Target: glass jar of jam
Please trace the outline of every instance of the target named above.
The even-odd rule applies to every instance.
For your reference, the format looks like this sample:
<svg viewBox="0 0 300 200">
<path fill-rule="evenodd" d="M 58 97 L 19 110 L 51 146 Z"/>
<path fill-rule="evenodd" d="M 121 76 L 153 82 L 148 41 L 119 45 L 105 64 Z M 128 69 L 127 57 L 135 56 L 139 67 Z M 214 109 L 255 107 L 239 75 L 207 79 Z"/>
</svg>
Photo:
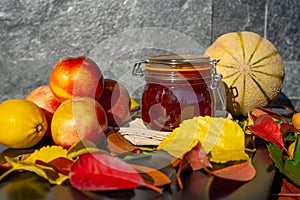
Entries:
<svg viewBox="0 0 300 200">
<path fill-rule="evenodd" d="M 143 122 L 149 129 L 165 131 L 171 131 L 178 126 L 183 120 L 192 118 L 196 116 L 214 116 L 216 103 L 215 92 L 214 90 L 221 79 L 221 75 L 216 73 L 215 68 L 216 61 L 210 61 L 209 57 L 201 55 L 173 55 L 166 55 L 151 57 L 148 60 L 136 63 L 133 72 L 134 75 L 141 75 L 145 77 L 146 84 L 142 95 L 141 112 Z M 144 63 L 144 69 L 140 68 L 142 63 Z"/>
</svg>

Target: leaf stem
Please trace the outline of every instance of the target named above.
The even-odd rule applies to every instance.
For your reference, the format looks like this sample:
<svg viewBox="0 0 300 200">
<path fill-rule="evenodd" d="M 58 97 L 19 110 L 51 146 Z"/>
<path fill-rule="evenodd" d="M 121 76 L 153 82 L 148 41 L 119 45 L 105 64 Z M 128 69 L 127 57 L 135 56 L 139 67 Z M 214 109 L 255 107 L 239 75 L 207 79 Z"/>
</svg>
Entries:
<svg viewBox="0 0 300 200">
<path fill-rule="evenodd" d="M 147 187 L 159 193 L 160 194 L 164 193 L 163 192 L 163 190 L 162 189 L 150 184 L 143 184 L 143 186 Z"/>
<path fill-rule="evenodd" d="M 256 152 L 256 148 L 251 149 L 249 148 L 245 148 L 245 151 L 253 153 Z"/>
<path fill-rule="evenodd" d="M 280 193 L 276 194 L 271 194 L 272 196 L 287 197 L 300 197 L 300 193 L 295 194 L 289 193 Z"/>
<path fill-rule="evenodd" d="M 0 177 L 0 182 L 8 175 L 12 172 L 16 170 L 13 166 L 12 168 L 4 172 Z"/>
</svg>

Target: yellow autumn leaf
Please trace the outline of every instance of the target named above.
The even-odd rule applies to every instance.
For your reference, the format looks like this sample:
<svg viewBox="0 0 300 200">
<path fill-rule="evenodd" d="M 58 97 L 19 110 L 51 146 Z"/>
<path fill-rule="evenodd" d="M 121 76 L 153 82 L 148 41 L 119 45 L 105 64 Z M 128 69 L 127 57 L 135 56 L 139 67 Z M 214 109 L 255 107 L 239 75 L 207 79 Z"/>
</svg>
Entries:
<svg viewBox="0 0 300 200">
<path fill-rule="evenodd" d="M 254 125 L 254 120 L 253 120 L 250 112 L 248 112 L 248 116 L 247 120 L 245 120 L 243 121 L 244 131 L 246 134 L 251 135 L 252 133 L 253 132 L 245 127 L 247 127 L 253 125 Z"/>
<path fill-rule="evenodd" d="M 41 148 L 34 151 L 25 161 L 25 162 L 30 163 L 34 163 L 37 161 L 35 160 L 40 160 L 46 163 L 47 163 L 55 159 L 60 157 L 69 158 L 67 155 L 68 151 L 60 146 L 54 145 L 50 146 L 45 146 Z"/>
<path fill-rule="evenodd" d="M 157 149 L 161 149 L 166 151 L 171 155 L 177 158 L 183 158 L 184 154 L 188 152 L 198 143 L 199 139 L 198 129 L 198 125 L 197 121 L 193 120 L 184 120 L 179 126 L 179 127 L 175 129 L 169 134 L 167 138 L 166 138 L 161 142 L 157 148 Z"/>
<path fill-rule="evenodd" d="M 162 141 L 158 148 L 167 151 L 171 155 L 177 158 L 181 158 L 195 146 L 199 142 L 200 142 L 206 153 L 210 153 L 211 155 L 210 161 L 216 162 L 223 163 L 230 161 L 241 160 L 248 160 L 249 158 L 245 151 L 245 136 L 243 131 L 241 127 L 235 122 L 230 119 L 218 118 L 206 116 L 204 117 L 201 116 L 197 117 L 192 118 L 194 119 L 185 120 L 181 123 L 179 127 L 174 130 L 167 138 Z"/>
<path fill-rule="evenodd" d="M 5 160 L 11 164 L 12 166 L 12 168 L 7 171 L 0 176 L 0 181 L 9 174 L 14 171 L 23 170 L 30 171 L 44 178 L 50 182 L 48 183 L 60 185 L 61 184 L 68 179 L 68 175 L 60 174 L 61 173 L 56 173 L 54 169 L 50 167 L 39 165 L 29 162 L 24 162 L 13 159 L 14 158 L 5 157 Z"/>
<path fill-rule="evenodd" d="M 136 108 L 140 107 L 139 103 L 137 103 L 137 101 L 132 97 L 130 97 L 131 106 L 131 110 L 138 109 Z"/>
<path fill-rule="evenodd" d="M 223 127 L 219 136 L 218 140 L 213 148 L 212 147 L 210 161 L 214 162 L 225 163 L 229 161 L 246 160 L 250 159 L 249 158 L 248 154 L 245 153 L 245 136 L 244 132 L 240 126 L 239 125 L 239 124 L 229 119 L 224 119 L 220 118 L 223 123 Z M 213 123 L 217 120 L 216 118 L 212 118 L 211 125 L 209 126 L 216 126 L 216 123 Z M 209 132 L 206 134 L 209 135 Z"/>
<path fill-rule="evenodd" d="M 198 131 L 196 132 L 199 134 L 200 142 L 206 153 L 207 153 L 211 152 L 219 140 L 220 136 L 222 133 L 224 123 L 224 119 L 222 118 L 213 118 L 206 116 L 208 117 L 198 117 L 193 120 L 197 120 L 198 127 Z"/>
</svg>

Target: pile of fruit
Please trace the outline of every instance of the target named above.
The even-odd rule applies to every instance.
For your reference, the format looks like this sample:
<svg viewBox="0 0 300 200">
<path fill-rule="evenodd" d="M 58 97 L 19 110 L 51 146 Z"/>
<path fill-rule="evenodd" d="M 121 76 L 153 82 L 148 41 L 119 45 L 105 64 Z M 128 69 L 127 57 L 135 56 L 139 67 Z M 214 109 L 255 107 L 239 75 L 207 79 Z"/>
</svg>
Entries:
<svg viewBox="0 0 300 200">
<path fill-rule="evenodd" d="M 183 171 L 203 169 L 207 174 L 224 179 L 238 181 L 251 181 L 257 173 L 251 162 L 251 156 L 255 149 L 249 150 L 246 143 L 246 137 L 261 138 L 267 142 L 270 154 L 279 170 L 292 180 L 295 184 L 300 185 L 300 176 L 295 168 L 299 167 L 300 163 L 299 127 L 300 115 L 295 113 L 291 124 L 279 114 L 263 108 L 277 97 L 281 89 L 284 73 L 282 61 L 275 48 L 270 42 L 251 32 L 236 33 L 224 34 L 205 52 L 213 59 L 220 59 L 217 65 L 217 70 L 223 74 L 225 83 L 227 87 L 228 109 L 234 116 L 235 120 L 212 117 L 197 117 L 183 121 L 176 129 L 155 148 L 138 147 L 133 145 L 123 137 L 114 127 L 121 127 L 130 117 L 132 99 L 124 86 L 112 79 L 105 79 L 100 69 L 94 61 L 84 56 L 73 58 L 69 57 L 61 60 L 54 67 L 50 75 L 49 85 L 44 85 L 35 89 L 24 99 L 11 99 L 0 104 L 0 143 L 10 148 L 17 149 L 33 149 L 30 153 L 23 153 L 13 157 L 3 155 L 5 162 L 0 163 L 0 167 L 6 171 L 0 176 L 0 181 L 12 172 L 31 171 L 49 181 L 50 184 L 61 184 L 67 180 L 76 189 L 81 190 L 100 191 L 146 187 L 161 193 L 164 186 L 169 185 L 172 179 L 162 172 L 165 167 L 172 168 L 176 175 L 178 186 L 182 188 L 181 176 Z M 156 166 L 148 165 L 149 157 L 155 157 L 163 160 L 155 161 Z M 43 140 L 50 140 L 54 143 L 41 146 Z M 222 166 L 214 169 L 216 163 Z M 136 160 L 146 161 L 138 164 Z"/>
<path fill-rule="evenodd" d="M 31 91 L 25 99 L 14 99 L 3 102 L 0 106 L 1 115 L 0 116 L 0 143 L 11 148 L 27 148 L 36 144 L 44 137 L 52 137 L 54 143 L 67 149 L 80 140 L 87 139 L 92 141 L 98 144 L 110 125 L 113 127 L 122 125 L 130 116 L 130 97 L 128 92 L 125 87 L 116 81 L 111 79 L 105 79 L 99 67 L 90 58 L 82 56 L 75 58 L 68 57 L 58 62 L 53 69 L 50 76 L 49 85 L 43 85 Z"/>
</svg>

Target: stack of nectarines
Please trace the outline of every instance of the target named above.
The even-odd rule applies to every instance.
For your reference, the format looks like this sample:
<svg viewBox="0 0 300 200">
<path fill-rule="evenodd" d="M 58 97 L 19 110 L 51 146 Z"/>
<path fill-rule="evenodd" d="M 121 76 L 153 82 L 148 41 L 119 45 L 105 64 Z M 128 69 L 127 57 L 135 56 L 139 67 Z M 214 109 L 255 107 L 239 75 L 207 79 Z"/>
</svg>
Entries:
<svg viewBox="0 0 300 200">
<path fill-rule="evenodd" d="M 50 129 L 49 128 L 46 136 L 51 136 L 55 144 L 68 148 L 77 142 L 83 139 L 89 140 L 95 143 L 99 143 L 102 137 L 107 131 L 109 126 L 114 127 L 123 125 L 130 117 L 130 96 L 126 88 L 116 80 L 109 79 L 105 79 L 101 70 L 95 62 L 86 56 L 68 57 L 61 60 L 55 65 L 50 75 L 49 85 L 44 85 L 37 88 L 30 92 L 26 98 L 35 103 L 45 112 Z"/>
</svg>

